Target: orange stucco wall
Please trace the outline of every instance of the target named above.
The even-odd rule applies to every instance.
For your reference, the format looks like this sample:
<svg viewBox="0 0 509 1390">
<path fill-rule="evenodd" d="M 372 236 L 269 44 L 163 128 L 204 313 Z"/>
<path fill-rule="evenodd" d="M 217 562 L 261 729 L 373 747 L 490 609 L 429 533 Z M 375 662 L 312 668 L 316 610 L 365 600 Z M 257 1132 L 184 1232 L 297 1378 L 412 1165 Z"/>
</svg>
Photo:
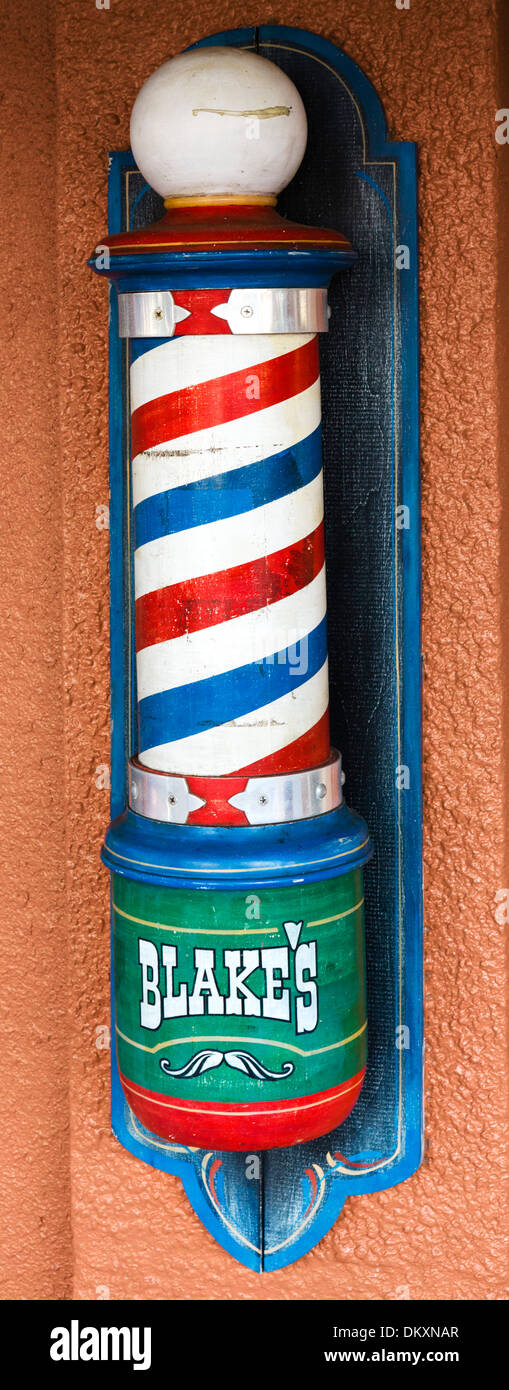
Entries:
<svg viewBox="0 0 509 1390">
<path fill-rule="evenodd" d="M 2 592 L 4 619 L 0 625 L 3 896 L 1 922 L 0 985 L 6 1011 L 1 1073 L 14 1098 L 2 1112 L 4 1234 L 0 1293 L 4 1298 L 349 1299 L 498 1298 L 503 1297 L 504 1027 L 506 928 L 496 922 L 495 894 L 509 883 L 504 847 L 504 636 L 509 594 L 504 518 L 508 487 L 504 393 L 507 353 L 503 338 L 497 379 L 497 216 L 501 219 L 509 149 L 494 142 L 495 111 L 509 102 L 509 68 L 502 72 L 495 0 L 411 0 L 409 11 L 388 0 L 201 0 L 110 0 L 110 9 L 98 9 L 94 0 L 2 0 L 6 15 L 3 184 L 7 251 L 1 274 L 0 386 L 6 396 L 2 441 Z M 128 115 L 140 82 L 164 59 L 208 31 L 270 20 L 313 28 L 346 48 L 382 93 L 392 135 L 419 142 L 421 223 L 425 719 L 424 723 L 427 1019 L 427 1152 L 421 1171 L 399 1189 L 351 1200 L 324 1242 L 297 1265 L 273 1276 L 255 1276 L 229 1258 L 201 1227 L 177 1180 L 149 1170 L 115 1144 L 109 1129 L 108 1053 L 96 1045 L 108 1020 L 108 880 L 97 856 L 109 809 L 100 769 L 108 761 L 108 534 L 96 526 L 96 508 L 107 501 L 107 315 L 104 288 L 87 271 L 84 260 L 106 227 L 106 154 L 128 144 Z"/>
</svg>

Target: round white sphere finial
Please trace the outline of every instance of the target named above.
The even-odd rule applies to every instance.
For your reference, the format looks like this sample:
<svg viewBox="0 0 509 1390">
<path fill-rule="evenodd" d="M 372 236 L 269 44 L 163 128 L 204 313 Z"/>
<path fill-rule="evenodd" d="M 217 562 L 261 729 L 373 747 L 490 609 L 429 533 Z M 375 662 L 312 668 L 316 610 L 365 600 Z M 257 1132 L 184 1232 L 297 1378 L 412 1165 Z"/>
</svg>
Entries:
<svg viewBox="0 0 509 1390">
<path fill-rule="evenodd" d="M 304 105 L 294 84 L 279 67 L 255 53 L 231 47 L 207 47 L 188 50 L 160 66 L 143 85 L 134 104 L 131 120 L 131 145 L 136 163 L 149 184 L 165 198 L 192 197 L 275 195 L 291 181 L 302 160 L 307 142 L 307 123 Z"/>
</svg>

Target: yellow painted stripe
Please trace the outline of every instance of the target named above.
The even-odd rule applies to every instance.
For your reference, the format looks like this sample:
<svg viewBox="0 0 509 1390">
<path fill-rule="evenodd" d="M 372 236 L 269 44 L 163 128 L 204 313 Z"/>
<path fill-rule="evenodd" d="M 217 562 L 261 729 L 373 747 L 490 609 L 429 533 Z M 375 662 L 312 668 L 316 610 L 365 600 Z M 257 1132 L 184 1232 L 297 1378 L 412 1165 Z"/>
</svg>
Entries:
<svg viewBox="0 0 509 1390">
<path fill-rule="evenodd" d="M 251 928 L 233 929 L 224 929 L 176 926 L 172 923 L 161 923 L 145 919 L 141 919 L 123 910 L 113 900 L 113 910 L 121 916 L 139 925 L 156 929 L 193 935 L 202 934 L 216 936 L 244 936 L 248 934 L 278 934 L 280 929 L 276 927 L 259 926 Z M 319 919 L 306 923 L 306 929 L 326 924 L 343 919 L 355 912 L 364 904 L 364 896 L 359 902 L 345 911 L 323 919 Z"/>
<path fill-rule="evenodd" d="M 368 836 L 361 844 L 328 857 L 326 861 L 322 859 L 301 861 L 295 861 L 285 865 L 285 869 L 302 868 L 308 868 L 325 863 L 332 863 L 337 860 L 357 854 L 369 843 Z M 183 875 L 189 876 L 189 870 L 182 870 L 180 866 L 166 866 L 148 861 L 142 861 L 123 855 L 106 845 L 108 854 L 139 867 L 148 867 L 156 869 L 160 872 L 166 872 L 168 868 Z M 245 867 L 237 869 L 224 867 L 216 869 L 209 866 L 203 872 L 203 878 L 211 874 L 216 874 L 224 876 L 228 874 L 245 874 L 249 872 Z M 261 882 L 260 887 L 265 886 Z M 251 870 L 252 874 L 257 871 Z"/>
<path fill-rule="evenodd" d="M 138 918 L 119 908 L 113 900 L 113 909 L 121 916 L 141 926 L 162 930 L 193 935 L 202 934 L 214 936 L 244 936 L 248 934 L 277 934 L 279 929 L 275 927 L 270 928 L 261 926 L 236 930 L 209 928 L 177 926 L 171 923 L 161 923 Z"/>
<path fill-rule="evenodd" d="M 169 251 L 178 247 L 192 248 L 196 250 L 212 248 L 216 250 L 226 246 L 235 246 L 242 250 L 259 249 L 269 245 L 283 248 L 304 247 L 310 246 L 314 249 L 329 246 L 339 249 L 350 250 L 350 245 L 346 240 L 342 242 L 337 238 L 321 238 L 319 243 L 314 242 L 312 237 L 301 239 L 289 237 L 282 239 L 278 235 L 271 236 L 260 227 L 260 236 L 242 240 L 240 247 L 241 237 L 206 240 L 199 239 L 193 240 L 192 236 L 186 240 L 178 241 L 169 235 L 165 241 L 157 242 L 151 240 L 143 243 L 138 242 L 118 241 L 111 248 L 111 253 L 127 250 L 135 253 L 161 249 Z"/>
<path fill-rule="evenodd" d="M 353 906 L 345 911 L 326 918 L 310 921 L 306 924 L 307 928 L 310 928 L 327 924 L 337 921 L 346 917 L 359 910 L 364 905 L 364 896 Z"/>
<path fill-rule="evenodd" d="M 116 1033 L 122 1040 L 139 1050 L 151 1054 L 182 1044 L 194 1045 L 198 1043 L 208 1042 L 213 1044 L 222 1043 L 233 1043 L 265 1045 L 295 1053 L 303 1057 L 310 1057 L 340 1048 L 355 1040 L 363 1034 L 367 1027 L 367 1019 L 362 1026 L 353 1034 L 333 1044 L 307 1051 L 293 1045 L 272 1039 L 248 1037 L 244 1036 L 214 1035 L 187 1036 L 160 1042 L 152 1047 L 140 1043 L 128 1037 L 116 1026 Z"/>
<path fill-rule="evenodd" d="M 266 205 L 275 206 L 278 198 L 274 195 L 242 195 L 215 194 L 217 195 L 206 195 L 171 197 L 164 199 L 164 208 L 195 206 L 209 206 L 214 207 L 223 205 L 227 206 L 232 205 Z"/>
<path fill-rule="evenodd" d="M 205 1114 L 206 1116 L 217 1115 L 230 1117 L 237 1116 L 245 1117 L 246 1113 L 245 1108 L 237 1111 L 232 1104 L 227 1103 L 220 1109 L 208 1109 L 205 1113 L 199 1106 L 191 1104 L 187 1106 L 180 1102 L 158 1099 L 154 1097 L 148 1097 L 125 1079 L 122 1079 L 122 1086 L 134 1095 L 150 1104 L 179 1111 L 190 1111 L 196 1113 L 198 1108 L 200 1114 Z M 298 1098 L 289 1099 L 285 1110 L 293 1110 L 297 1101 L 299 1113 L 303 1110 L 317 1108 L 325 1104 L 330 1104 L 337 1097 L 347 1094 L 362 1085 L 362 1077 L 361 1082 L 357 1081 L 348 1087 L 344 1083 L 325 1098 L 302 1105 L 298 1102 Z M 261 1109 L 256 1104 L 256 1116 L 266 1114 L 274 1115 L 276 1119 L 278 1113 L 285 1113 L 284 1102 L 280 1102 L 280 1109 L 277 1113 L 273 1108 L 267 1109 Z"/>
</svg>

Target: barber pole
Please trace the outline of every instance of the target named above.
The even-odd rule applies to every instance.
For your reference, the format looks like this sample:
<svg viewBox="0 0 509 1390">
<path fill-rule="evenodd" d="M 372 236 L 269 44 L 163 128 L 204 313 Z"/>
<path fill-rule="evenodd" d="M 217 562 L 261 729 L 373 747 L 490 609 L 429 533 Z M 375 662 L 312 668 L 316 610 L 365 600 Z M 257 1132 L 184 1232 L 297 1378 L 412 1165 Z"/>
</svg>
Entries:
<svg viewBox="0 0 509 1390">
<path fill-rule="evenodd" d="M 147 230 L 110 237 L 108 274 L 118 293 L 119 332 L 129 343 L 138 744 L 129 766 L 129 807 L 107 832 L 103 857 L 113 876 L 115 1023 L 118 1066 L 127 1104 L 147 1129 L 162 1138 L 213 1149 L 261 1149 L 297 1143 L 334 1129 L 350 1111 L 362 1088 L 367 1049 L 363 929 L 363 867 L 371 851 L 366 826 L 343 802 L 340 755 L 330 749 L 318 336 L 328 328 L 327 286 L 333 272 L 352 263 L 353 251 L 340 233 L 285 222 L 275 210 L 276 193 L 291 179 L 303 156 L 306 138 L 305 110 L 293 84 L 274 64 L 241 49 L 190 49 L 158 70 L 139 92 L 131 125 L 133 150 L 141 171 L 165 199 L 166 216 Z"/>
</svg>

